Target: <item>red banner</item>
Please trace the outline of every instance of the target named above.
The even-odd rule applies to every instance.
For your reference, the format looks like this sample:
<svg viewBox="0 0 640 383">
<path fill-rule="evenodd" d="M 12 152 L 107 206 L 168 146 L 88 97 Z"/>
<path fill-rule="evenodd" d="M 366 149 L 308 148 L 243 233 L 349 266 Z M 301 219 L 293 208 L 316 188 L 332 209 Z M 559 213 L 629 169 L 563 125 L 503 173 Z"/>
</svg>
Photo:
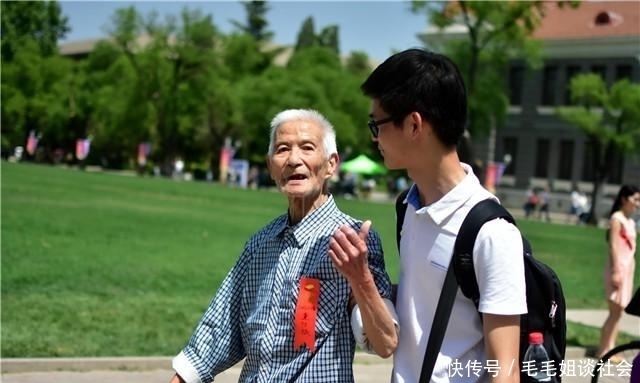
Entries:
<svg viewBox="0 0 640 383">
<path fill-rule="evenodd" d="M 142 166 L 146 164 L 147 160 L 147 157 L 150 152 L 151 148 L 151 144 L 148 142 L 143 142 L 139 144 L 138 149 L 138 154 L 137 158 L 138 164 Z"/>
<path fill-rule="evenodd" d="M 505 169 L 505 163 L 499 163 L 489 162 L 486 169 L 485 178 L 485 187 L 489 190 L 494 192 L 495 188 L 500 182 Z"/>
<path fill-rule="evenodd" d="M 76 142 L 76 158 L 81 161 L 85 159 L 88 156 L 90 148 L 90 140 L 88 139 L 78 139 Z"/>
<path fill-rule="evenodd" d="M 33 131 L 31 131 L 28 138 L 26 146 L 26 150 L 29 155 L 34 155 L 35 152 L 38 144 L 38 138 Z"/>
<path fill-rule="evenodd" d="M 315 349 L 315 329 L 320 291 L 320 284 L 318 279 L 314 278 L 301 278 L 300 283 L 298 299 L 295 310 L 294 329 L 294 350 L 305 345 L 312 353 Z"/>
</svg>

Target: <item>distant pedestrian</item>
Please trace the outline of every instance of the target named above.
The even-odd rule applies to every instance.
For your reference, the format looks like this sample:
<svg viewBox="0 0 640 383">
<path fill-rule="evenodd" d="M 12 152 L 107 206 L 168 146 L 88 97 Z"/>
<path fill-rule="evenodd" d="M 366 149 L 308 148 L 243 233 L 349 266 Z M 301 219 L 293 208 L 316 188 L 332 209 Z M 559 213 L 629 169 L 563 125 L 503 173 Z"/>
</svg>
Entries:
<svg viewBox="0 0 640 383">
<path fill-rule="evenodd" d="M 595 357 L 599 358 L 614 347 L 618 331 L 618 326 L 623 310 L 631 300 L 633 290 L 635 262 L 634 256 L 636 249 L 636 224 L 632 216 L 640 206 L 640 189 L 632 185 L 623 185 L 619 191 L 611 209 L 607 234 L 607 239 L 609 246 L 608 256 L 604 273 L 606 297 L 608 303 L 609 313 L 602 327 L 600 345 Z"/>
<path fill-rule="evenodd" d="M 534 188 L 527 190 L 526 199 L 523 207 L 524 211 L 525 218 L 529 218 L 531 214 L 535 211 L 540 201 L 538 194 L 538 191 Z"/>
<path fill-rule="evenodd" d="M 569 211 L 567 217 L 567 223 L 574 223 L 579 224 L 585 221 L 587 217 L 589 208 L 588 205 L 588 199 L 586 195 L 577 189 L 575 186 L 571 193 L 570 198 L 570 206 Z"/>
<path fill-rule="evenodd" d="M 538 214 L 538 218 L 540 220 L 544 217 L 547 222 L 551 222 L 549 208 L 550 210 L 550 196 L 548 188 L 544 187 L 539 193 Z"/>
</svg>

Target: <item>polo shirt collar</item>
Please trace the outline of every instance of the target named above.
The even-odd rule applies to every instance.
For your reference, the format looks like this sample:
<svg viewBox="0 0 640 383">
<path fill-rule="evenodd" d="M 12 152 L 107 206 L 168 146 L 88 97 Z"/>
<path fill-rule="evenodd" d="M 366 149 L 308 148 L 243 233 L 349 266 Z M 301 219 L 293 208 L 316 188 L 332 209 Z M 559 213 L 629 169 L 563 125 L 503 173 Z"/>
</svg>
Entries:
<svg viewBox="0 0 640 383">
<path fill-rule="evenodd" d="M 417 184 L 414 184 L 407 195 L 406 201 L 413 206 L 417 214 L 421 215 L 424 214 L 429 216 L 436 224 L 440 226 L 473 196 L 469 191 L 475 189 L 479 184 L 479 180 L 474 174 L 471 167 L 465 163 L 461 163 L 466 175 L 461 182 L 445 195 L 437 201 L 427 206 L 420 206 Z"/>
</svg>

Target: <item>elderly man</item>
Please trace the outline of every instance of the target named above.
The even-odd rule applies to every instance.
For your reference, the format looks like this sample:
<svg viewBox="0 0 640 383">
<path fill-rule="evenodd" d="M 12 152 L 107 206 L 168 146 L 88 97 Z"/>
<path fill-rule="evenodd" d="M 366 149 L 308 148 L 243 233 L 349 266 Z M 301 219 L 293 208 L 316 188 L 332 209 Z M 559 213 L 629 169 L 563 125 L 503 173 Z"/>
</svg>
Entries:
<svg viewBox="0 0 640 383">
<path fill-rule="evenodd" d="M 391 356 L 397 344 L 396 323 L 387 307 L 391 291 L 390 280 L 385 271 L 382 250 L 378 234 L 369 230 L 370 222 L 362 224 L 339 210 L 328 191 L 327 182 L 338 169 L 338 159 L 334 128 L 322 115 L 312 110 L 284 110 L 272 119 L 267 164 L 272 178 L 288 200 L 288 211 L 265 226 L 248 240 L 242 253 L 220 287 L 185 348 L 172 360 L 176 374 L 170 382 L 210 382 L 218 374 L 245 358 L 239 382 L 354 382 L 352 367 L 355 345 L 351 331 L 349 307 L 356 302 L 367 337 L 359 337 L 367 347 L 383 357 Z"/>
</svg>

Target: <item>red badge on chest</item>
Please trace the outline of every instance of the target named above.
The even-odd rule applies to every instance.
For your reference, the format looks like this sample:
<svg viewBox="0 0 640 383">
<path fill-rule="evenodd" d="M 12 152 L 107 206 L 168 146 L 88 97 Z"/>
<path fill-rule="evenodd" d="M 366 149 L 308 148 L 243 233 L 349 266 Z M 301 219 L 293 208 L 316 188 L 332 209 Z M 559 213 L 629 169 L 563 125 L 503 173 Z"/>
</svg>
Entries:
<svg viewBox="0 0 640 383">
<path fill-rule="evenodd" d="M 295 311 L 294 326 L 294 350 L 305 345 L 312 353 L 315 349 L 315 329 L 317 312 L 320 293 L 320 284 L 319 279 L 303 277 L 300 281 L 299 293 Z"/>
</svg>

